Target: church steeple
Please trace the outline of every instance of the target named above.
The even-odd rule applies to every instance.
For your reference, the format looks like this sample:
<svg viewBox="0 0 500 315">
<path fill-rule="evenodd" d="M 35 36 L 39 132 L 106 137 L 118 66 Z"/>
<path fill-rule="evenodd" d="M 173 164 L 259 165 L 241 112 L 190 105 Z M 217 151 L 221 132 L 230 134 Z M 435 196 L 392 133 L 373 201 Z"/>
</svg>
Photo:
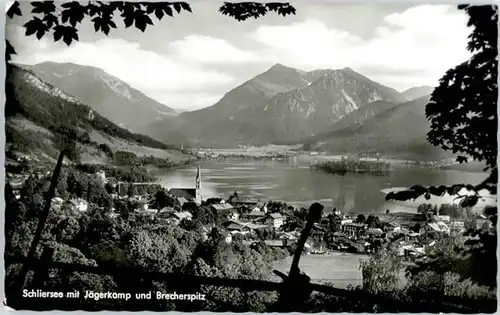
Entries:
<svg viewBox="0 0 500 315">
<path fill-rule="evenodd" d="M 197 204 L 201 204 L 202 199 L 201 196 L 201 174 L 199 164 L 197 168 L 196 181 L 196 202 Z"/>
<path fill-rule="evenodd" d="M 197 168 L 196 181 L 196 189 L 199 190 L 201 186 L 201 177 L 199 164 Z"/>
</svg>

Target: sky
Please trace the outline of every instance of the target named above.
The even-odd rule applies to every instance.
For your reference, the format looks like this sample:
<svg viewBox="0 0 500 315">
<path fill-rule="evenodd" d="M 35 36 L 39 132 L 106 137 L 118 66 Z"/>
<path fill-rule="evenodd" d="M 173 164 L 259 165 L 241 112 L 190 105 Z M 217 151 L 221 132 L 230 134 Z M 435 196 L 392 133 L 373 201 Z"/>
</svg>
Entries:
<svg viewBox="0 0 500 315">
<path fill-rule="evenodd" d="M 107 36 L 95 33 L 88 19 L 81 24 L 79 30 L 80 41 L 72 43 L 69 47 L 62 43 L 54 43 L 51 35 L 38 40 L 34 36 L 26 37 L 22 26 L 31 16 L 29 2 L 21 3 L 22 16 L 7 21 L 6 36 L 17 52 L 13 62 L 25 64 L 34 64 L 47 61 L 76 63 L 100 68 L 161 103 L 176 109 L 193 110 L 213 105 L 227 92 L 277 63 L 303 70 L 349 67 L 373 80 L 401 91 L 412 87 L 426 85 L 435 86 L 446 71 L 469 58 L 470 54 L 466 49 L 467 37 L 471 30 L 466 27 L 467 18 L 464 12 L 457 10 L 455 5 L 364 4 L 341 4 L 322 1 L 291 1 L 297 10 L 297 15 L 284 17 L 272 14 L 260 19 L 240 22 L 218 13 L 219 1 L 190 1 L 193 13 L 183 12 L 179 15 L 164 18 L 147 29 L 145 33 L 133 28 L 125 28 L 122 21 L 117 21 L 118 27 Z"/>
</svg>

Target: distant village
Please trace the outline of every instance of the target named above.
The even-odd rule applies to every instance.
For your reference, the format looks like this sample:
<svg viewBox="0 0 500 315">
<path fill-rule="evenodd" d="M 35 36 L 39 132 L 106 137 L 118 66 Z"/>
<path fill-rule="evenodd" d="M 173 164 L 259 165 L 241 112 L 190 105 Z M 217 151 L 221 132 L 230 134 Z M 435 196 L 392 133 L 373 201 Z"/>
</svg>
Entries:
<svg viewBox="0 0 500 315">
<path fill-rule="evenodd" d="M 170 188 L 166 194 L 175 201 L 174 205 L 156 209 L 155 195 L 146 193 L 128 194 L 122 187 L 123 182 L 118 182 L 101 170 L 91 175 L 100 180 L 103 185 L 112 185 L 116 191 L 110 195 L 113 200 L 129 201 L 139 206 L 133 210 L 134 214 L 156 223 L 168 225 L 179 225 L 183 220 L 190 221 L 200 206 L 209 207 L 215 213 L 224 213 L 221 234 L 228 244 L 238 238 L 248 245 L 263 241 L 267 246 L 284 248 L 292 252 L 295 248 L 307 216 L 307 209 L 289 205 L 280 201 L 264 200 L 248 196 L 240 196 L 237 192 L 226 198 L 210 198 L 203 200 L 200 193 L 201 181 L 199 166 L 194 188 Z M 312 233 L 306 243 L 304 254 L 325 255 L 334 251 L 342 251 L 354 253 L 369 253 L 383 247 L 389 247 L 399 252 L 400 255 L 408 258 L 425 256 L 426 247 L 432 247 L 437 238 L 463 232 L 466 228 L 464 219 L 454 218 L 449 215 L 440 215 L 436 208 L 431 216 L 426 213 L 399 213 L 347 214 L 337 209 L 325 209 L 321 221 L 314 224 Z M 52 208 L 57 209 L 65 205 L 77 212 L 84 212 L 89 210 L 89 202 L 82 198 L 64 200 L 58 196 L 52 199 Z M 8 174 L 8 180 L 13 188 L 16 198 L 20 198 L 20 189 L 29 175 Z M 492 229 L 490 222 L 484 215 L 477 215 L 473 220 L 477 228 Z M 112 218 L 117 218 L 121 215 L 113 208 L 106 214 Z M 204 236 L 207 238 L 214 226 L 203 226 Z M 37 171 L 33 175 L 39 178 L 48 177 L 50 173 Z M 131 183 L 138 186 L 157 185 L 157 183 Z"/>
</svg>

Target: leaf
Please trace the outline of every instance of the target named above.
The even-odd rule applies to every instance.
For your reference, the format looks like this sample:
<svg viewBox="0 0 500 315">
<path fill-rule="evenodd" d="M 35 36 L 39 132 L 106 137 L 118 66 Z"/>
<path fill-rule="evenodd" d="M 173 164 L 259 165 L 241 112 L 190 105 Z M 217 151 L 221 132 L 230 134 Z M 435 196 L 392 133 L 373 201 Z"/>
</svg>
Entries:
<svg viewBox="0 0 500 315">
<path fill-rule="evenodd" d="M 22 13 L 19 6 L 20 6 L 19 2 L 18 1 L 14 1 L 14 2 L 11 6 L 7 12 L 7 16 L 12 19 L 15 15 L 22 16 Z"/>
<path fill-rule="evenodd" d="M 124 19 L 124 23 L 127 29 L 129 27 L 134 23 L 134 18 L 132 17 L 127 17 Z"/>
<path fill-rule="evenodd" d="M 461 164 L 463 163 L 467 163 L 468 159 L 467 161 L 467 157 L 461 156 L 457 156 L 456 161 L 457 162 Z"/>
<path fill-rule="evenodd" d="M 159 8 L 158 8 L 154 11 L 155 13 L 155 15 L 159 21 L 160 20 L 164 17 L 162 16 L 164 16 L 163 9 Z"/>
<path fill-rule="evenodd" d="M 172 10 L 169 6 L 165 6 L 164 5 L 163 10 L 167 15 L 172 16 L 173 16 L 173 12 Z"/>
<path fill-rule="evenodd" d="M 49 29 L 47 27 L 45 24 L 42 20 L 37 17 L 34 17 L 33 19 L 24 24 L 25 29 L 26 27 L 26 31 L 25 35 L 28 36 L 32 35 L 40 31 L 45 32 Z"/>
<path fill-rule="evenodd" d="M 46 23 L 46 24 L 49 29 L 52 28 L 53 25 L 58 25 L 59 23 L 58 19 L 55 15 L 51 14 L 47 14 L 43 19 Z"/>
<path fill-rule="evenodd" d="M 63 42 L 64 42 L 69 46 L 74 40 L 78 42 L 79 38 L 77 32 L 78 32 L 76 28 L 71 26 L 63 25 L 59 25 L 54 28 L 54 39 L 56 42 L 62 38 Z"/>
<path fill-rule="evenodd" d="M 17 54 L 14 48 L 7 39 L 6 42 L 6 57 L 5 55 L 6 61 L 10 61 L 13 55 Z"/>
<path fill-rule="evenodd" d="M 180 12 L 182 9 L 182 5 L 180 3 L 176 2 L 174 2 L 173 5 L 174 9 L 178 12 L 176 13 L 180 13 Z"/>
<path fill-rule="evenodd" d="M 46 31 L 45 29 L 41 29 L 37 31 L 36 34 L 37 39 L 39 40 L 45 35 Z"/>
<path fill-rule="evenodd" d="M 467 196 L 460 202 L 461 207 L 472 207 L 476 205 L 479 199 L 479 197 L 474 195 L 475 196 Z"/>
<path fill-rule="evenodd" d="M 183 10 L 187 11 L 192 13 L 192 12 L 191 8 L 189 4 L 184 2 L 181 2 L 179 3 Z"/>
<path fill-rule="evenodd" d="M 46 14 L 53 13 L 55 10 L 55 6 L 53 1 L 46 1 L 40 2 L 36 1 L 38 2 L 31 2 L 31 4 L 33 8 L 31 12 L 34 13 L 41 13 Z"/>
<path fill-rule="evenodd" d="M 94 28 L 95 32 L 98 32 L 100 30 L 101 24 L 101 18 L 99 17 L 95 17 L 97 18 L 92 19 L 92 22 L 94 22 Z"/>
<path fill-rule="evenodd" d="M 57 29 L 57 28 L 56 26 L 54 33 L 53 32 L 53 37 L 55 42 L 59 41 L 62 37 L 63 35 L 63 31 Z"/>
</svg>

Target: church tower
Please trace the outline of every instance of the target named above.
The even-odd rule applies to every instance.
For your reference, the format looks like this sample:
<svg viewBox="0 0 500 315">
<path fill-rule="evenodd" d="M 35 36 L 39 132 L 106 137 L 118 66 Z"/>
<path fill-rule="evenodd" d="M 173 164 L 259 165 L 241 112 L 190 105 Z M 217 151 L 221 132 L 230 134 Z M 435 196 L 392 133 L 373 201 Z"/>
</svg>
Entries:
<svg viewBox="0 0 500 315">
<path fill-rule="evenodd" d="M 195 195 L 196 202 L 197 204 L 201 204 L 201 174 L 199 164 L 197 168 L 196 181 L 196 197 Z"/>
</svg>

